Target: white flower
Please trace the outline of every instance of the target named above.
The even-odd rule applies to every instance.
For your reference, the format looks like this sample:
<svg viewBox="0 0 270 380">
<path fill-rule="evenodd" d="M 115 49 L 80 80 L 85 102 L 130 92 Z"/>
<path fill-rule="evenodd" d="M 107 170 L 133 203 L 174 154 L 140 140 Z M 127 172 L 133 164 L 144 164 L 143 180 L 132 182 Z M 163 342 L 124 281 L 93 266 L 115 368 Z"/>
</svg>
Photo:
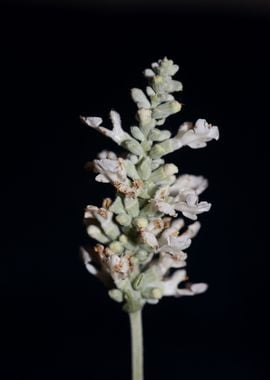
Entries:
<svg viewBox="0 0 270 380">
<path fill-rule="evenodd" d="M 185 281 L 187 277 L 186 271 L 184 270 L 177 270 L 166 280 L 163 281 L 163 294 L 167 296 L 174 296 L 178 295 L 178 286 L 180 283 Z"/>
<path fill-rule="evenodd" d="M 181 268 L 186 266 L 186 262 L 187 254 L 182 251 L 179 252 L 173 255 L 163 252 L 161 252 L 158 260 L 156 264 L 155 262 L 155 267 L 157 267 L 159 272 L 163 276 L 167 273 L 169 269 L 174 268 Z"/>
<path fill-rule="evenodd" d="M 163 222 L 161 218 L 153 218 L 148 225 L 140 230 L 140 233 L 143 241 L 151 247 L 157 250 L 159 246 L 158 241 L 156 237 L 162 230 L 164 226 Z"/>
<path fill-rule="evenodd" d="M 191 190 L 192 191 L 186 191 L 179 193 L 177 197 L 174 199 L 175 205 L 174 203 L 174 207 L 177 211 L 181 211 L 183 215 L 190 219 L 195 220 L 197 219 L 197 214 L 201 214 L 201 213 L 209 211 L 211 207 L 211 204 L 207 202 L 203 201 L 204 202 L 199 202 L 197 193 L 196 192 Z"/>
<path fill-rule="evenodd" d="M 195 194 L 200 194 L 208 187 L 208 183 L 207 179 L 202 176 L 198 176 L 186 174 L 180 176 L 176 179 L 175 183 L 171 185 L 169 189 L 170 195 L 174 196 L 178 194 L 179 192 L 189 190 L 193 190 L 197 193 Z"/>
<path fill-rule="evenodd" d="M 181 235 L 176 237 L 174 236 L 168 236 L 167 241 L 167 243 L 161 246 L 158 250 L 158 252 L 166 252 L 171 254 L 174 255 L 187 248 L 191 245 L 191 239 L 187 236 L 183 236 Z"/>
<path fill-rule="evenodd" d="M 143 241 L 144 242 L 155 250 L 159 249 L 158 248 L 158 242 L 154 234 L 150 232 L 143 230 L 140 233 L 141 237 Z"/>
<path fill-rule="evenodd" d="M 186 280 L 186 271 L 184 270 L 177 270 L 172 274 L 170 278 L 164 281 L 163 282 L 163 289 L 164 295 L 169 296 L 191 296 L 205 292 L 207 290 L 208 286 L 207 284 L 203 283 L 190 284 L 188 287 L 184 288 L 178 288 L 179 284 Z"/>
<path fill-rule="evenodd" d="M 106 136 L 109 137 L 118 144 L 120 145 L 123 141 L 130 139 L 132 139 L 130 135 L 123 130 L 121 126 L 121 121 L 120 116 L 117 112 L 112 110 L 111 112 L 110 110 L 110 118 L 112 122 L 113 126 L 113 130 L 110 130 L 101 126 L 102 122 L 102 119 L 98 117 L 81 117 L 82 121 L 89 126 L 97 130 Z"/>
<path fill-rule="evenodd" d="M 213 126 L 207 123 L 206 119 L 198 119 L 193 127 L 191 123 L 186 122 L 180 127 L 176 136 L 172 139 L 174 150 L 178 149 L 186 145 L 194 149 L 205 147 L 209 141 L 213 139 L 218 140 L 219 138 L 219 131 L 217 126 Z"/>
<path fill-rule="evenodd" d="M 184 220 L 181 218 L 177 219 L 175 219 L 168 228 L 163 231 L 159 239 L 159 244 L 161 245 L 165 244 L 170 236 L 176 236 L 178 235 L 180 230 L 183 228 L 184 224 Z"/>
<path fill-rule="evenodd" d="M 155 203 L 156 208 L 161 212 L 167 215 L 169 215 L 175 217 L 177 216 L 177 213 L 175 211 L 174 205 L 167 202 L 163 200 L 156 200 Z"/>
<path fill-rule="evenodd" d="M 108 159 L 115 160 L 117 159 L 117 155 L 115 153 L 111 151 L 104 150 L 99 153 L 98 154 L 98 158 L 101 159 Z"/>
<path fill-rule="evenodd" d="M 122 279 L 127 277 L 129 272 L 131 268 L 130 263 L 129 256 L 126 255 L 121 257 L 115 254 L 112 254 L 107 257 L 107 264 L 109 271 L 114 279 Z"/>
<path fill-rule="evenodd" d="M 92 259 L 89 253 L 82 247 L 80 247 L 80 249 L 81 257 L 83 261 L 85 266 L 89 273 L 91 273 L 93 275 L 97 275 L 98 273 L 98 272 L 94 265 L 91 264 L 92 260 Z"/>
<path fill-rule="evenodd" d="M 174 217 L 178 215 L 177 214 L 175 211 L 173 204 L 168 203 L 167 200 L 167 199 L 169 195 L 169 186 L 163 186 L 157 190 L 155 194 L 154 199 L 152 202 L 153 206 L 158 210 L 163 213 Z"/>
<path fill-rule="evenodd" d="M 88 205 L 86 208 L 84 216 L 84 218 L 95 218 L 100 222 L 102 226 L 106 226 L 106 221 L 107 223 L 112 221 L 113 213 L 110 211 L 104 208 L 99 208 L 93 205 Z"/>
<path fill-rule="evenodd" d="M 125 167 L 124 166 L 124 160 L 121 158 L 116 158 L 110 159 L 106 158 L 102 158 L 98 160 L 94 160 L 94 170 L 100 174 L 95 177 L 98 182 L 102 182 L 106 183 L 110 182 L 114 183 L 115 181 L 123 183 L 127 180 L 127 176 Z"/>
<path fill-rule="evenodd" d="M 185 224 L 183 219 L 179 217 L 179 219 L 174 220 L 169 228 L 165 229 L 162 233 L 159 239 L 159 245 L 163 245 L 167 242 L 169 237 L 176 236 L 178 236 L 179 233 L 184 226 Z M 188 226 L 186 230 L 187 231 L 182 232 L 181 234 L 182 238 L 183 236 L 187 237 L 191 239 L 195 237 L 199 231 L 201 226 L 201 224 L 197 221 Z"/>
</svg>

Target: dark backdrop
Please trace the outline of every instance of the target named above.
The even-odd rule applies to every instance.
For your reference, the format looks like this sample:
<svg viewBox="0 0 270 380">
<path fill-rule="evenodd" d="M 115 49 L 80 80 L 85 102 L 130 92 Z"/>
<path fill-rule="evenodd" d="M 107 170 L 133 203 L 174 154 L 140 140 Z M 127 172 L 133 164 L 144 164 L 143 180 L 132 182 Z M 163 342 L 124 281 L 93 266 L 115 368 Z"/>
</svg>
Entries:
<svg viewBox="0 0 270 380">
<path fill-rule="evenodd" d="M 119 306 L 108 299 L 102 285 L 85 271 L 78 255 L 78 246 L 86 240 L 82 224 L 83 208 L 88 203 L 97 203 L 112 191 L 108 186 L 96 183 L 92 175 L 84 172 L 84 164 L 104 148 L 115 148 L 112 143 L 81 124 L 78 115 L 98 115 L 106 118 L 111 107 L 119 111 L 126 125 L 131 123 L 135 108 L 129 97 L 129 88 L 145 86 L 140 72 L 153 61 L 166 55 L 181 66 L 177 77 L 184 83 L 184 92 L 178 96 L 184 104 L 183 111 L 170 119 L 169 126 L 173 131 L 183 121 L 203 117 L 220 126 L 221 137 L 219 142 L 211 142 L 205 150 L 184 149 L 169 157 L 179 165 L 182 172 L 202 174 L 209 178 L 210 186 L 202 198 L 213 203 L 211 212 L 201 217 L 203 229 L 189 250 L 189 275 L 193 281 L 207 281 L 211 286 L 205 295 L 192 298 L 166 299 L 156 306 L 147 306 L 144 311 L 146 379 L 266 379 L 266 317 L 268 274 L 266 263 L 266 212 L 269 189 L 267 184 L 269 81 L 269 16 L 261 12 L 200 10 L 181 8 L 96 10 L 91 8 L 16 6 L 1 7 L 1 91 L 3 95 L 1 116 L 2 174 L 7 176 L 3 183 L 2 218 L 8 243 L 1 268 L 2 298 L 3 361 L 6 372 L 2 378 L 15 380 L 72 379 L 130 379 L 128 319 Z"/>
</svg>

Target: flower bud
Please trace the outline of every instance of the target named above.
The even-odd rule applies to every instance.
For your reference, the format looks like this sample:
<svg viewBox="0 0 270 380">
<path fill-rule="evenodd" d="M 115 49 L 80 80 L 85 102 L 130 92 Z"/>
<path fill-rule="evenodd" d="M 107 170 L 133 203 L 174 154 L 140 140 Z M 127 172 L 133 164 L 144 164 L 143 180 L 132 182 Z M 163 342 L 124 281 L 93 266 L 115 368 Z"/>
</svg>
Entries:
<svg viewBox="0 0 270 380">
<path fill-rule="evenodd" d="M 145 139 L 145 137 L 141 130 L 137 126 L 133 126 L 130 128 L 132 136 L 138 140 L 140 141 L 144 141 Z"/>
<path fill-rule="evenodd" d="M 164 141 L 159 144 L 154 145 L 150 152 L 150 157 L 153 158 L 159 158 L 174 151 L 174 146 L 171 139 Z"/>
<path fill-rule="evenodd" d="M 142 160 L 142 161 L 138 166 L 138 174 L 140 175 L 141 179 L 146 180 L 150 177 L 151 173 L 151 162 L 152 162 L 151 158 L 147 157 L 146 158 Z"/>
<path fill-rule="evenodd" d="M 125 161 L 124 159 L 124 165 L 127 175 L 132 179 L 140 179 L 140 178 L 134 164 L 131 160 L 126 159 Z"/>
<path fill-rule="evenodd" d="M 125 210 L 123 205 L 122 200 L 118 195 L 115 200 L 112 204 L 109 209 L 110 211 L 116 214 L 125 213 Z"/>
<path fill-rule="evenodd" d="M 94 225 L 91 225 L 87 227 L 87 232 L 90 237 L 100 242 L 101 243 L 105 243 L 109 242 L 109 240 L 107 236 L 102 232 L 100 228 Z"/>
<path fill-rule="evenodd" d="M 180 111 L 181 109 L 181 105 L 179 102 L 175 101 L 171 101 L 169 102 L 168 102 L 161 104 L 154 109 L 152 113 L 152 117 L 156 119 L 159 119 L 166 118 L 171 115 Z"/>
<path fill-rule="evenodd" d="M 161 130 L 155 128 L 150 132 L 149 137 L 150 139 L 154 141 L 163 141 L 169 139 L 171 136 L 171 132 L 167 130 Z"/>
<path fill-rule="evenodd" d="M 132 99 L 136 102 L 139 109 L 143 108 L 147 109 L 151 108 L 151 105 L 149 101 L 146 96 L 142 90 L 137 88 L 133 88 L 132 90 L 131 88 L 131 93 Z"/>
<path fill-rule="evenodd" d="M 126 208 L 127 213 L 133 217 L 137 217 L 139 214 L 139 203 L 137 198 L 127 198 L 127 196 L 124 200 L 125 210 Z"/>
<path fill-rule="evenodd" d="M 109 296 L 115 301 L 120 303 L 121 302 L 123 301 L 123 295 L 122 291 L 121 291 L 118 289 L 112 289 L 108 291 Z"/>
<path fill-rule="evenodd" d="M 123 245 L 118 241 L 113 241 L 115 242 L 110 243 L 109 248 L 114 252 L 118 254 L 122 253 L 124 249 Z"/>
<path fill-rule="evenodd" d="M 148 220 L 146 218 L 142 217 L 137 217 L 139 218 L 134 219 L 133 223 L 135 227 L 140 228 L 138 229 L 142 229 L 146 228 L 146 227 L 148 224 Z"/>
<path fill-rule="evenodd" d="M 116 216 L 116 220 L 120 225 L 125 226 L 126 226 L 130 225 L 131 221 L 131 216 L 125 213 L 121 214 L 120 214 Z"/>
<path fill-rule="evenodd" d="M 137 155 L 140 156 L 144 154 L 143 148 L 141 146 L 135 139 L 128 139 L 130 140 L 125 140 L 122 145 L 128 150 L 132 153 Z"/>
</svg>

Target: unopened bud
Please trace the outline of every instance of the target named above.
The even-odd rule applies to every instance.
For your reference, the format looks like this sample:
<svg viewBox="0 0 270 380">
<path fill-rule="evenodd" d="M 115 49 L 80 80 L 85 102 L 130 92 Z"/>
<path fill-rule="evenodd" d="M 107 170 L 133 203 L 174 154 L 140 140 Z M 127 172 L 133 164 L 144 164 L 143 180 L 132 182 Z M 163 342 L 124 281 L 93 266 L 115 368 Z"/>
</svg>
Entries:
<svg viewBox="0 0 270 380">
<path fill-rule="evenodd" d="M 146 228 L 147 224 L 148 226 L 148 221 L 147 219 L 142 217 L 137 217 L 139 218 L 134 219 L 133 223 L 135 226 L 136 227 L 140 229 L 142 229 Z"/>
<path fill-rule="evenodd" d="M 123 226 L 127 226 L 130 225 L 131 221 L 131 216 L 127 214 L 123 213 L 124 214 L 120 214 L 116 216 L 116 220 L 119 224 Z"/>
</svg>

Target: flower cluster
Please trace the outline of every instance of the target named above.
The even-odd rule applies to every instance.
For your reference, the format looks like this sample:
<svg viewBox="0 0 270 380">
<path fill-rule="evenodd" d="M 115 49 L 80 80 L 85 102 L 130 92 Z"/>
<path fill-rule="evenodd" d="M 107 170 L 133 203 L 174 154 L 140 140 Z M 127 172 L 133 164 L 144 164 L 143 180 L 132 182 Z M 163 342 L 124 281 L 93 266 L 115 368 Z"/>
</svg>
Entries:
<svg viewBox="0 0 270 380">
<path fill-rule="evenodd" d="M 178 167 L 171 163 L 166 163 L 162 157 L 185 146 L 195 149 L 205 147 L 209 141 L 219 138 L 218 127 L 210 125 L 203 119 L 199 119 L 194 123 L 183 123 L 174 137 L 169 130 L 158 128 L 165 123 L 167 117 L 180 111 L 182 106 L 171 93 L 182 90 L 182 83 L 171 78 L 179 69 L 171 60 L 165 58 L 153 64 L 143 72 L 148 82 L 145 92 L 137 88 L 131 89 L 131 95 L 138 108 L 136 115 L 137 125 L 130 126 L 130 133 L 123 130 L 119 114 L 113 110 L 109 113 L 113 129 L 103 127 L 103 120 L 98 117 L 81 117 L 82 121 L 90 127 L 109 137 L 128 152 L 120 157 L 113 152 L 103 150 L 92 164 L 98 182 L 111 183 L 116 191 L 115 199 L 105 198 L 100 208 L 89 204 L 85 211 L 85 221 L 88 235 L 98 242 L 91 250 L 81 249 L 82 258 L 88 271 L 101 279 L 109 288 L 109 296 L 117 302 L 123 302 L 125 311 L 133 312 L 142 308 L 145 303 L 156 303 L 164 296 L 172 296 L 195 295 L 203 292 L 208 288 L 205 283 L 192 284 L 188 282 L 185 268 L 187 256 L 185 252 L 200 229 L 200 224 L 197 220 L 199 214 L 210 210 L 211 204 L 204 201 L 199 201 L 199 195 L 206 189 L 208 182 L 204 177 L 185 174 L 178 175 Z M 187 224 L 186 220 L 192 220 L 192 224 Z"/>
</svg>

